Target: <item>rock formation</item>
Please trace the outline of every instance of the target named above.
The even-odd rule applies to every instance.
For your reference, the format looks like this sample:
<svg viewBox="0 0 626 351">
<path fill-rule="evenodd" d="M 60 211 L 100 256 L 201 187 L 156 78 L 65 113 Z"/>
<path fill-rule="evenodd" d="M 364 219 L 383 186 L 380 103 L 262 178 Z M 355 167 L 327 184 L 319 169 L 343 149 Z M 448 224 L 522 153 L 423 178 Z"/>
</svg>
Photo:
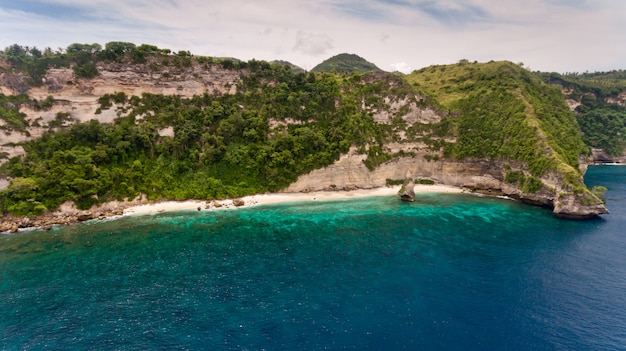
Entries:
<svg viewBox="0 0 626 351">
<path fill-rule="evenodd" d="M 140 96 L 145 93 L 190 97 L 206 93 L 219 95 L 235 93 L 240 79 L 240 71 L 225 69 L 219 64 L 201 64 L 194 61 L 189 67 L 176 67 L 172 65 L 165 67 L 154 59 L 149 59 L 145 64 L 127 64 L 98 62 L 97 67 L 100 75 L 92 79 L 84 79 L 76 78 L 71 68 L 50 68 L 45 75 L 41 86 L 29 86 L 28 77 L 23 73 L 0 69 L 0 93 L 7 95 L 27 94 L 30 98 L 42 101 L 51 95 L 55 101 L 51 107 L 43 110 L 25 106 L 20 109 L 29 123 L 28 134 L 15 131 L 2 132 L 2 143 L 0 143 L 0 153 L 6 153 L 9 158 L 23 154 L 24 150 L 19 143 L 39 137 L 48 130 L 59 114 L 67 114 L 69 122 L 79 121 L 85 122 L 95 118 L 103 123 L 111 123 L 123 111 L 117 111 L 116 106 L 98 112 L 100 105 L 98 100 L 102 95 L 122 92 L 129 96 Z M 154 65 L 160 65 L 157 70 Z M 0 158 L 0 163 L 6 161 Z"/>
<path fill-rule="evenodd" d="M 415 184 L 413 180 L 414 179 L 407 179 L 402 186 L 398 193 L 399 196 L 402 201 L 406 201 L 411 202 L 415 201 L 415 195 L 414 188 Z"/>
</svg>

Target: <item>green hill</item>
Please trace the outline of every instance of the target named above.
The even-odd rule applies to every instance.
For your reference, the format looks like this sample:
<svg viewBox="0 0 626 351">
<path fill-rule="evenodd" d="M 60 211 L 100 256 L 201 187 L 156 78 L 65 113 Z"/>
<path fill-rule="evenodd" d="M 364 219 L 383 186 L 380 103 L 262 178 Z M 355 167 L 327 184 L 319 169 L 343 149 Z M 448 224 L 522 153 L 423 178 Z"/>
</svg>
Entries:
<svg viewBox="0 0 626 351">
<path fill-rule="evenodd" d="M 487 64 L 471 63 L 461 63 L 453 65 L 427 67 L 409 75 L 405 78 L 434 98 L 455 117 L 449 119 L 449 130 L 456 140 L 445 145 L 445 157 L 454 159 L 479 158 L 514 160 L 525 164 L 523 172 L 528 172 L 522 187 L 547 186 L 536 181 L 548 173 L 558 173 L 570 188 L 580 192 L 580 196 L 586 197 L 578 164 L 579 155 L 589 155 L 589 150 L 580 137 L 580 131 L 574 115 L 565 102 L 559 89 L 545 84 L 534 74 L 510 62 L 492 62 Z M 514 173 L 509 172 L 512 181 Z"/>
<path fill-rule="evenodd" d="M 362 172 L 372 172 L 398 161 L 395 173 L 404 177 L 408 169 L 447 184 L 509 195 L 531 203 L 554 207 L 557 214 L 582 218 L 606 212 L 600 199 L 585 186 L 578 159 L 590 153 L 583 141 L 575 116 L 569 109 L 559 88 L 544 83 L 538 76 L 510 62 L 470 63 L 428 67 L 405 76 L 384 72 L 355 55 L 340 55 L 327 61 L 336 65 L 375 71 L 344 74 L 294 72 L 289 66 L 253 60 L 246 62 L 193 56 L 184 51 L 177 54 L 143 45 L 138 47 L 116 43 L 102 48 L 87 46 L 63 53 L 48 53 L 38 56 L 23 49 L 0 53 L 3 84 L 24 93 L 0 98 L 6 128 L 26 134 L 32 128 L 41 128 L 40 110 L 70 108 L 67 113 L 59 112 L 41 137 L 21 143 L 26 155 L 13 157 L 0 166 L 0 177 L 13 180 L 6 190 L 0 190 L 0 212 L 24 216 L 53 210 L 68 200 L 85 209 L 103 202 L 145 195 L 149 199 L 209 199 L 233 197 L 284 189 L 305 174 L 330 165 L 349 152 L 367 167 Z M 174 87 L 177 94 L 133 94 L 122 91 L 100 96 L 91 121 L 78 123 L 71 118 L 72 104 L 51 97 L 40 102 L 27 96 L 31 85 L 54 84 L 54 91 L 76 92 L 76 85 L 90 86 L 102 80 L 92 80 L 103 71 L 124 81 L 128 72 L 154 72 L 145 76 L 149 85 L 169 84 L 174 77 L 186 77 Z M 76 80 L 34 79 L 45 75 L 48 67 L 65 67 L 73 69 Z M 207 91 L 201 95 L 181 96 L 189 80 L 202 85 L 206 77 Z M 35 113 L 27 119 L 21 108 L 27 106 Z M 105 123 L 97 118 L 104 113 L 115 118 Z M 226 78 L 224 91 L 217 89 L 218 80 Z"/>
<path fill-rule="evenodd" d="M 302 68 L 287 61 L 281 60 L 275 60 L 270 63 L 277 64 L 288 67 L 289 68 L 295 73 L 301 73 L 306 71 Z"/>
<path fill-rule="evenodd" d="M 332 57 L 315 66 L 311 71 L 314 72 L 330 72 L 334 71 L 338 73 L 354 73 L 358 72 L 381 71 L 378 67 L 372 63 L 355 54 L 342 53 Z"/>
</svg>

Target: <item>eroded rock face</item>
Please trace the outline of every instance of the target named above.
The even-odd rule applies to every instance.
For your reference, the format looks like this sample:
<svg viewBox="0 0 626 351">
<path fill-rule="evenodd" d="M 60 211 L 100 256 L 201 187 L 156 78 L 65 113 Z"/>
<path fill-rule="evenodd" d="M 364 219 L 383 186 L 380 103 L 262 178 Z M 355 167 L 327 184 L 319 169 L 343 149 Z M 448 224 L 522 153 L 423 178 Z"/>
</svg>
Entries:
<svg viewBox="0 0 626 351">
<path fill-rule="evenodd" d="M 604 163 L 621 163 L 626 164 L 626 155 L 624 155 L 616 157 L 609 156 L 604 149 L 596 148 L 592 148 L 592 162 L 601 164 Z"/>
<path fill-rule="evenodd" d="M 171 95 L 190 97 L 206 93 L 211 94 L 226 94 L 236 92 L 241 72 L 222 68 L 220 64 L 200 64 L 194 61 L 189 66 L 177 67 L 170 65 L 165 66 L 156 59 L 152 57 L 146 64 L 129 64 L 100 62 L 96 65 L 100 74 L 92 79 L 77 79 L 70 68 L 49 69 L 44 79 L 44 84 L 39 87 L 29 88 L 28 95 L 33 98 L 44 99 L 50 95 L 60 100 L 75 101 L 76 98 L 83 98 L 89 96 L 99 97 L 103 95 L 123 92 L 130 96 L 140 96 L 144 93 Z"/>
<path fill-rule="evenodd" d="M 354 149 L 330 166 L 302 175 L 283 192 L 306 192 L 311 191 L 367 189 L 385 186 L 387 179 L 397 180 L 406 178 L 406 174 L 410 174 L 415 178 L 424 178 L 431 179 L 440 184 L 460 187 L 484 194 L 510 197 L 532 205 L 553 208 L 555 215 L 566 218 L 589 218 L 609 212 L 599 199 L 588 198 L 589 205 L 582 205 L 573 195 L 558 197 L 557 193 L 566 193 L 559 185 L 563 182 L 557 174 L 547 173 L 541 179 L 545 187 L 533 193 L 524 193 L 519 186 L 505 182 L 506 166 L 519 167 L 515 163 L 508 161 L 498 161 L 482 159 L 469 159 L 462 161 L 441 160 L 437 161 L 428 161 L 421 155 L 398 158 L 383 164 L 370 172 L 363 162 L 366 156 L 357 154 Z"/>
<path fill-rule="evenodd" d="M 41 111 L 25 105 L 19 110 L 26 115 L 26 119 L 29 123 L 28 133 L 0 131 L 2 140 L 0 152 L 7 154 L 8 159 L 0 159 L 1 163 L 12 157 L 24 154 L 24 149 L 16 144 L 37 138 L 49 129 L 49 123 L 57 118 L 57 114 L 68 114 L 68 119 L 64 124 L 71 124 L 75 121 L 86 122 L 95 118 L 102 123 L 110 123 L 122 113 L 116 110 L 116 106 L 98 111 L 99 105 L 98 100 L 102 95 L 123 92 L 128 96 L 140 96 L 144 93 L 182 96 L 187 97 L 206 94 L 219 95 L 236 93 L 242 71 L 225 69 L 219 64 L 201 64 L 192 60 L 190 65 L 179 67 L 170 64 L 166 66 L 154 57 L 144 64 L 127 64 L 100 62 L 96 65 L 100 74 L 92 79 L 76 79 L 72 68 L 49 68 L 40 86 L 32 87 L 28 82 L 29 78 L 22 73 L 11 73 L 7 70 L 0 69 L 0 93 L 7 95 L 27 94 L 30 98 L 42 101 L 51 95 L 55 100 L 51 108 Z"/>
<path fill-rule="evenodd" d="M 594 218 L 602 214 L 608 214 L 609 212 L 603 204 L 599 203 L 595 203 L 585 204 L 578 200 L 574 194 L 568 194 L 559 197 L 555 204 L 553 213 L 558 217 L 569 219 L 587 219 Z"/>
</svg>

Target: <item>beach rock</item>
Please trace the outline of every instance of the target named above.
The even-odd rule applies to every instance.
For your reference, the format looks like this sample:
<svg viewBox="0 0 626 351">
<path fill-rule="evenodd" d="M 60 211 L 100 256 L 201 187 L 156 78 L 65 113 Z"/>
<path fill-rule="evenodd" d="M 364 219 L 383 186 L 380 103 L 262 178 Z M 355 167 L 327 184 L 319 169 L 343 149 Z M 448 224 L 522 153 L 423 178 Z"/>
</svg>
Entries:
<svg viewBox="0 0 626 351">
<path fill-rule="evenodd" d="M 407 179 L 402 186 L 398 194 L 399 195 L 401 200 L 406 201 L 412 202 L 415 201 L 415 194 L 414 189 L 415 185 L 413 179 Z"/>
<path fill-rule="evenodd" d="M 30 223 L 31 225 L 31 221 L 28 217 L 24 217 L 21 221 L 20 225 L 19 226 L 23 228 L 29 227 Z"/>
<path fill-rule="evenodd" d="M 90 212 L 86 212 L 88 213 L 83 213 L 78 215 L 77 217 L 78 221 L 86 221 L 94 218 L 93 214 Z"/>
<path fill-rule="evenodd" d="M 217 201 L 213 201 L 213 207 L 219 208 L 223 206 L 222 205 L 221 203 Z"/>
<path fill-rule="evenodd" d="M 244 200 L 240 199 L 233 199 L 232 201 L 233 205 L 237 207 L 244 206 L 245 204 Z"/>
<path fill-rule="evenodd" d="M 19 224 L 17 223 L 13 217 L 9 218 L 7 218 L 7 220 L 2 219 L 4 220 L 0 223 L 0 233 L 12 233 L 16 232 L 19 228 Z"/>
</svg>

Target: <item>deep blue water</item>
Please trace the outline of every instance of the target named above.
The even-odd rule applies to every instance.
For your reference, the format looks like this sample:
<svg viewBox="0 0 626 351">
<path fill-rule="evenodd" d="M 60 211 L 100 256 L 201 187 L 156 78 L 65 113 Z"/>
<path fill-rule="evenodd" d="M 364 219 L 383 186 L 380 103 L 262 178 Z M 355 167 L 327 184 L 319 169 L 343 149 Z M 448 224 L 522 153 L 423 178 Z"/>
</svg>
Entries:
<svg viewBox="0 0 626 351">
<path fill-rule="evenodd" d="M 403 203 L 395 197 L 377 197 L 323 202 L 319 201 L 263 206 L 235 210 L 167 213 L 57 228 L 49 232 L 38 231 L 0 236 L 0 350 L 55 350 L 78 349 L 109 350 L 201 349 L 214 350 L 564 350 L 625 350 L 626 342 L 626 167 L 591 167 L 586 177 L 587 184 L 608 186 L 606 197 L 611 214 L 592 221 L 570 221 L 555 219 L 549 211 L 506 200 L 460 194 L 419 194 L 416 203 Z"/>
</svg>

